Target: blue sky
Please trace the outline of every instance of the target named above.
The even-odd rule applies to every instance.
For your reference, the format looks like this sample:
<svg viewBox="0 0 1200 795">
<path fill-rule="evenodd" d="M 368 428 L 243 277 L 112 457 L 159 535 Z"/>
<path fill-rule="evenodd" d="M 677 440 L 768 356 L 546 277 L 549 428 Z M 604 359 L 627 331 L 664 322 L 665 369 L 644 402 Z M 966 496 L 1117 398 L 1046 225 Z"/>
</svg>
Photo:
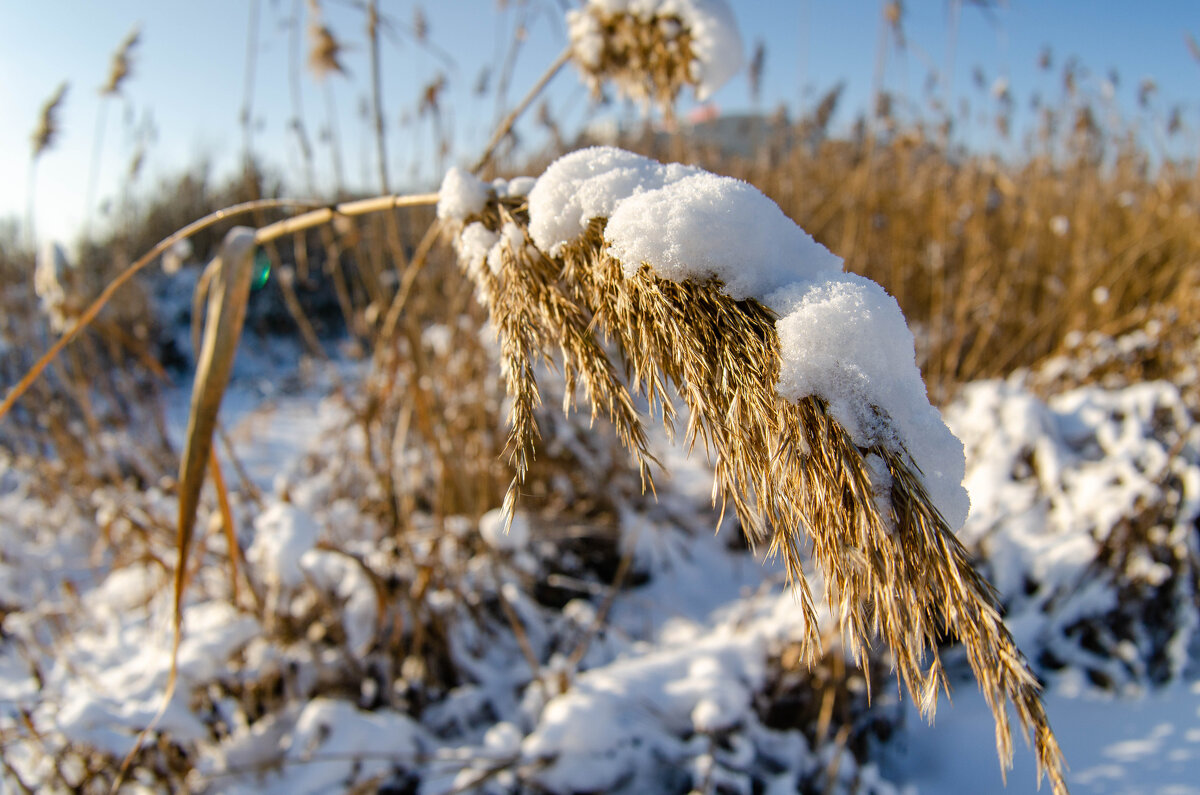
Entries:
<svg viewBox="0 0 1200 795">
<path fill-rule="evenodd" d="M 24 217 L 29 173 L 30 137 L 43 103 L 63 80 L 69 82 L 59 140 L 37 165 L 38 235 L 70 240 L 86 218 L 88 176 L 94 166 L 99 174 L 95 202 L 146 189 L 160 177 L 207 157 L 218 173 L 233 170 L 243 148 L 239 120 L 247 86 L 247 40 L 253 6 L 249 0 L 162 0 L 0 0 L 0 216 Z M 1052 102 L 1061 97 L 1061 66 L 1073 55 L 1089 71 L 1086 89 L 1100 94 L 1111 70 L 1119 74 L 1114 102 L 1132 117 L 1139 82 L 1148 76 L 1157 82 L 1159 116 L 1180 103 L 1195 140 L 1200 123 L 1200 66 L 1187 51 L 1185 32 L 1200 40 L 1200 4 L 1192 0 L 1010 0 L 986 14 L 970 3 L 961 9 L 953 61 L 953 88 L 982 111 L 989 103 L 973 85 L 972 72 L 981 69 L 988 84 L 1004 76 L 1022 104 L 1036 91 Z M 500 11 L 497 0 L 448 0 L 421 3 L 429 24 L 429 38 L 446 56 L 417 45 L 409 32 L 417 4 L 411 0 L 382 0 L 383 13 L 395 22 L 395 37 L 385 37 L 382 63 L 392 186 L 428 188 L 437 170 L 432 124 L 414 114 L 423 87 L 442 72 L 448 79 L 445 122 L 456 136 L 456 158 L 470 159 L 496 119 L 496 95 L 478 98 L 471 92 L 483 68 L 502 62 L 520 13 L 526 13 L 527 38 L 517 57 L 508 99 L 517 99 L 565 44 L 560 0 L 529 0 L 524 11 Z M 762 107 L 765 111 L 784 104 L 794 116 L 840 80 L 847 83 L 839 119 L 844 124 L 868 103 L 879 58 L 882 3 L 877 0 L 732 0 L 748 54 L 759 40 L 767 47 Z M 374 147 L 360 109 L 366 97 L 368 71 L 363 16 L 351 0 L 324 0 L 326 21 L 349 48 L 343 59 L 350 77 L 334 77 L 328 88 L 301 74 L 305 121 L 311 135 L 327 124 L 331 93 L 345 169 L 351 188 L 376 188 Z M 260 0 L 253 90 L 254 148 L 285 175 L 294 194 L 306 193 L 298 149 L 287 127 L 291 117 L 288 19 L 302 1 Z M 884 63 L 884 88 L 919 104 L 930 68 L 946 73 L 950 58 L 950 0 L 910 0 L 905 9 L 906 49 L 889 41 Z M 98 87 L 105 81 L 112 52 L 135 23 L 142 31 L 131 80 L 104 113 L 103 150 L 92 158 L 100 106 Z M 593 117 L 586 90 L 572 72 L 564 71 L 546 94 L 553 113 L 568 129 Z M 753 108 L 743 73 L 713 98 L 724 113 Z M 139 130 L 154 130 L 140 178 L 132 184 L 126 175 Z M 330 149 L 318 143 L 319 189 L 332 185 Z M 1048 45 L 1055 69 L 1039 72 L 1037 58 Z M 525 138 L 536 142 L 538 131 L 529 124 Z M 104 219 L 93 209 L 93 226 L 101 228 Z"/>
</svg>

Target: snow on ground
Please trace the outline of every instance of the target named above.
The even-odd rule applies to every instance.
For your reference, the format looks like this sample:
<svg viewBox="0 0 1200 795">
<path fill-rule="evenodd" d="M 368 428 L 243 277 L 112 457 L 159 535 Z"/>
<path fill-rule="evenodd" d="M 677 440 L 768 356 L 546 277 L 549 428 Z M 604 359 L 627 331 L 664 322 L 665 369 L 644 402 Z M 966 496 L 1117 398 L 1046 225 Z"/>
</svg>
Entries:
<svg viewBox="0 0 1200 795">
<path fill-rule="evenodd" d="M 594 635 L 609 590 L 603 582 L 556 609 L 533 600 L 528 586 L 550 556 L 563 554 L 537 517 L 521 515 L 514 536 L 497 534 L 494 519 L 446 521 L 447 537 L 419 535 L 414 543 L 433 557 L 467 554 L 461 592 L 434 593 L 429 602 L 450 626 L 449 644 L 465 679 L 413 717 L 403 697 L 380 697 L 371 648 L 381 628 L 373 583 L 354 559 L 319 546 L 333 540 L 368 562 L 379 554 L 372 524 L 335 494 L 330 472 L 300 465 L 334 456 L 330 435 L 346 443 L 344 404 L 330 391 L 356 376 L 350 366 L 282 380 L 267 364 L 279 355 L 264 349 L 245 358 L 222 417 L 244 466 L 264 496 L 256 520 L 243 524 L 249 565 L 271 608 L 264 619 L 230 608 L 222 570 L 202 571 L 190 592 L 179 689 L 161 725 L 175 740 L 195 747 L 189 787 L 208 792 L 335 792 L 370 780 L 424 793 L 546 791 L 674 792 L 841 791 L 947 794 L 1033 791 L 1033 756 L 1021 743 L 1007 789 L 1002 784 L 989 713 L 971 680 L 962 680 L 927 728 L 911 704 L 897 710 L 894 685 L 875 689 L 875 706 L 860 723 L 896 726 L 865 764 L 828 741 L 817 745 L 770 714 L 782 658 L 802 630 L 800 613 L 777 565 L 741 551 L 729 525 L 713 537 L 708 467 L 669 448 L 661 452 L 671 476 L 657 505 L 626 503 L 620 512 L 619 547 L 631 551 L 642 584 L 619 591 Z M 1194 681 L 1195 597 L 1179 557 L 1195 553 L 1198 457 L 1195 430 L 1172 385 L 1159 383 L 1116 389 L 1086 387 L 1043 401 L 1014 383 L 972 384 L 946 415 L 967 443 L 973 513 L 962 537 L 984 554 L 1019 633 L 1049 684 L 1047 709 L 1071 767 L 1068 779 L 1074 793 L 1200 793 L 1200 682 Z M 144 513 L 171 514 L 173 499 L 152 487 L 134 505 L 113 495 L 96 494 L 96 516 L 89 517 L 65 500 L 43 503 L 29 474 L 7 459 L 0 462 L 0 599 L 5 611 L 0 653 L 0 731 L 6 736 L 5 759 L 28 782 L 50 779 L 48 749 L 84 744 L 119 757 L 159 705 L 169 658 L 167 570 L 150 562 L 121 564 L 96 540 L 95 520 L 120 528 Z M 1117 575 L 1098 576 L 1091 567 L 1108 539 L 1161 494 L 1172 509 L 1144 519 L 1147 543 Z M 497 593 L 522 618 L 536 673 L 517 643 L 461 616 L 495 608 Z M 281 643 L 271 634 L 314 615 L 314 598 L 336 605 L 337 648 L 317 636 Z M 1097 650 L 1096 633 L 1116 616 L 1141 616 L 1144 626 L 1127 638 L 1114 628 L 1111 660 Z M 42 731 L 41 745 L 13 740 L 22 711 Z M 250 720 L 237 699 L 261 690 L 265 715 Z M 172 427 L 183 421 L 177 401 L 168 400 Z M 590 638 L 577 662 L 569 659 L 580 638 Z M 219 534 L 210 534 L 204 549 L 221 549 Z"/>
<path fill-rule="evenodd" d="M 1195 795 L 1200 793 L 1200 682 L 1179 682 L 1135 696 L 1117 697 L 1087 689 L 1060 685 L 1046 696 L 1046 708 L 1070 768 L 1067 779 L 1073 793 L 1101 795 Z M 954 705 L 942 704 L 933 727 L 925 726 L 914 708 L 906 713 L 907 727 L 883 768 L 885 774 L 930 795 L 969 793 L 976 795 L 1005 795 L 1032 791 L 1036 764 L 1030 750 L 1019 746 L 1006 788 L 994 755 L 990 712 L 976 688 L 965 682 L 954 694 Z"/>
</svg>

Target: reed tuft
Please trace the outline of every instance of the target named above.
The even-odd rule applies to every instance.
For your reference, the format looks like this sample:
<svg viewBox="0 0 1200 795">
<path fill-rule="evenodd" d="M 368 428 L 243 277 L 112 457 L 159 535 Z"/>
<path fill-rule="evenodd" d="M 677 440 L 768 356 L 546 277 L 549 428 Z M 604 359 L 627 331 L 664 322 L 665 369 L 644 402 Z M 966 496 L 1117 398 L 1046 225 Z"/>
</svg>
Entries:
<svg viewBox="0 0 1200 795">
<path fill-rule="evenodd" d="M 101 95 L 110 96 L 119 93 L 122 85 L 132 73 L 132 52 L 140 40 L 140 28 L 135 26 L 127 35 L 113 55 L 107 80 L 100 90 Z"/>
<path fill-rule="evenodd" d="M 621 95 L 647 106 L 654 104 L 665 114 L 670 115 L 675 101 L 684 87 L 691 87 L 702 100 L 739 70 L 742 60 L 741 44 L 730 9 L 722 0 L 680 4 L 653 0 L 627 6 L 592 0 L 579 9 L 566 13 L 572 59 L 595 98 L 601 98 L 603 83 L 611 81 Z"/>
<path fill-rule="evenodd" d="M 921 473 L 904 450 L 882 443 L 860 448 L 818 395 L 790 403 L 776 392 L 782 357 L 773 311 L 755 299 L 736 300 L 722 292 L 720 281 L 674 281 L 658 276 L 647 263 L 630 278 L 604 243 L 605 218 L 593 218 L 584 233 L 551 256 L 531 244 L 527 201 L 491 192 L 482 210 L 466 216 L 457 231 L 460 262 L 474 280 L 499 337 L 511 405 L 509 446 L 516 474 L 504 507 L 511 512 L 537 438 L 535 412 L 540 402 L 534 369 L 557 349 L 566 378 L 568 403 L 577 383 L 582 386 L 593 414 L 607 414 L 648 482 L 651 462 L 641 418 L 633 407 L 631 392 L 645 396 L 671 436 L 681 420 L 685 445 L 702 445 L 715 462 L 714 502 L 733 507 L 749 539 L 782 556 L 809 625 L 802 651 L 811 664 L 821 656 L 815 602 L 802 564 L 809 552 L 820 567 L 826 600 L 836 607 L 845 643 L 865 670 L 873 636 L 879 636 L 890 646 L 898 673 L 926 716 L 933 716 L 939 688 L 948 688 L 939 646 L 948 635 L 959 639 L 995 717 L 998 754 L 1006 767 L 1011 764 L 1012 748 L 1007 704 L 1011 703 L 1056 793 L 1066 792 L 1062 757 L 1040 699 L 1040 685 L 1002 622 L 994 591 L 979 574 L 924 487 Z M 675 393 L 686 407 L 687 418 L 676 417 Z"/>
<path fill-rule="evenodd" d="M 32 155 L 35 160 L 39 157 L 53 145 L 60 131 L 59 113 L 68 88 L 68 83 L 62 83 L 43 106 L 39 115 L 39 122 L 31 137 L 32 143 Z"/>
</svg>

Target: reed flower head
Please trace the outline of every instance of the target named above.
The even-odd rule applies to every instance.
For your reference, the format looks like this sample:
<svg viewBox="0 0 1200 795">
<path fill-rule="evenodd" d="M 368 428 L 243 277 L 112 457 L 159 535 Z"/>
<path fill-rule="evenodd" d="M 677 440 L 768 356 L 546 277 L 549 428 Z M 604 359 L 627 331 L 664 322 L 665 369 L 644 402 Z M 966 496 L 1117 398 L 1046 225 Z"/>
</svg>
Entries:
<svg viewBox="0 0 1200 795">
<path fill-rule="evenodd" d="M 340 60 L 342 46 L 329 27 L 320 22 L 320 7 L 317 0 L 309 0 L 309 10 L 310 18 L 308 31 L 309 39 L 308 65 L 317 78 L 322 79 L 333 72 L 345 74 L 346 70 Z"/>
<path fill-rule="evenodd" d="M 620 94 L 643 103 L 654 102 L 665 110 L 670 108 L 683 88 L 690 85 L 700 100 L 707 98 L 741 68 L 743 57 L 742 44 L 732 12 L 724 0 L 589 0 L 583 8 L 568 12 L 567 20 L 574 61 L 594 95 L 599 96 L 604 81 L 612 81 Z"/>
<path fill-rule="evenodd" d="M 68 83 L 62 83 L 51 97 L 43 106 L 39 118 L 39 122 L 32 136 L 33 159 L 36 159 L 52 146 L 60 130 L 58 114 L 65 97 L 68 87 Z"/>
<path fill-rule="evenodd" d="M 456 170 L 443 183 L 439 215 L 454 232 L 460 263 L 472 278 L 500 339 L 502 366 L 512 404 L 510 446 L 516 477 L 503 506 L 510 515 L 538 436 L 536 364 L 553 356 L 566 376 L 567 409 L 580 385 L 594 415 L 607 413 L 649 484 L 653 462 L 633 393 L 642 394 L 673 435 L 680 403 L 686 412 L 684 443 L 703 446 L 715 462 L 714 501 L 733 508 L 751 541 L 783 556 L 808 622 L 807 657 L 819 655 L 816 612 L 802 564 L 809 553 L 821 569 L 826 600 L 837 609 L 842 635 L 864 666 L 873 636 L 880 635 L 891 647 L 899 676 L 928 715 L 945 680 L 938 647 L 946 634 L 959 638 L 996 717 L 998 753 L 1006 765 L 1012 760 L 1007 702 L 1034 738 L 1038 758 L 1057 792 L 1065 792 L 1060 751 L 1047 722 L 1036 680 L 1000 619 L 993 590 L 975 571 L 953 532 L 967 517 L 963 448 L 928 401 L 913 354 L 913 340 L 895 301 L 872 281 L 842 271 L 842 264 L 750 185 L 685 166 L 665 165 L 614 148 L 598 147 L 563 156 L 533 186 L 483 182 Z"/>
<path fill-rule="evenodd" d="M 132 51 L 140 41 L 140 29 L 135 26 L 127 35 L 114 54 L 111 62 L 109 75 L 104 85 L 100 88 L 101 95 L 112 95 L 118 93 L 122 85 L 132 72 Z"/>
</svg>

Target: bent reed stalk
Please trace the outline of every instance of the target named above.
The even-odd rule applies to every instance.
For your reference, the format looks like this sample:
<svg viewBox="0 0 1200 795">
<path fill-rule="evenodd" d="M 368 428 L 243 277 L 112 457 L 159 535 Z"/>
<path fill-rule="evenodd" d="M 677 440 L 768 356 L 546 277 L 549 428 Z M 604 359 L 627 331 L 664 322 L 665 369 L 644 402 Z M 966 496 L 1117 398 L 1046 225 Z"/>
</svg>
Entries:
<svg viewBox="0 0 1200 795">
<path fill-rule="evenodd" d="M 478 222 L 503 240 L 500 261 L 464 263 L 500 339 L 502 366 L 511 400 L 509 450 L 515 476 L 503 503 L 509 519 L 539 436 L 535 416 L 541 402 L 533 365 L 557 352 L 565 384 L 564 411 L 571 409 L 576 385 L 582 386 L 593 416 L 606 414 L 643 475 L 643 484 L 652 487 L 645 428 L 632 394 L 643 395 L 673 437 L 677 419 L 672 388 L 687 408 L 683 443 L 692 449 L 700 442 L 715 464 L 713 503 L 732 505 L 750 541 L 781 555 L 807 621 L 804 654 L 811 667 L 820 655 L 816 606 L 802 567 L 807 549 L 823 573 L 825 599 L 835 608 L 843 638 L 865 671 L 872 638 L 879 635 L 890 647 L 898 674 L 926 717 L 933 718 L 939 689 L 949 689 L 938 645 L 950 634 L 959 639 L 995 719 L 997 751 L 1004 769 L 1010 768 L 1013 751 L 1007 705 L 1012 702 L 1027 738 L 1031 732 L 1040 774 L 1046 773 L 1055 793 L 1066 793 L 1062 755 L 1041 702 L 1039 683 L 1002 621 L 994 590 L 974 569 L 967 553 L 935 506 L 909 456 L 881 444 L 859 448 L 817 395 L 790 403 L 776 392 L 781 356 L 773 312 L 755 299 L 735 300 L 722 292 L 719 280 L 677 282 L 657 276 L 647 263 L 631 278 L 607 249 L 603 234 L 607 218 L 593 219 L 584 234 L 553 257 L 530 245 L 527 199 L 491 197 L 481 212 L 466 218 L 459 230 Z M 523 233 L 516 246 L 500 233 L 514 225 Z M 617 361 L 610 357 L 606 343 L 615 343 Z"/>
</svg>

